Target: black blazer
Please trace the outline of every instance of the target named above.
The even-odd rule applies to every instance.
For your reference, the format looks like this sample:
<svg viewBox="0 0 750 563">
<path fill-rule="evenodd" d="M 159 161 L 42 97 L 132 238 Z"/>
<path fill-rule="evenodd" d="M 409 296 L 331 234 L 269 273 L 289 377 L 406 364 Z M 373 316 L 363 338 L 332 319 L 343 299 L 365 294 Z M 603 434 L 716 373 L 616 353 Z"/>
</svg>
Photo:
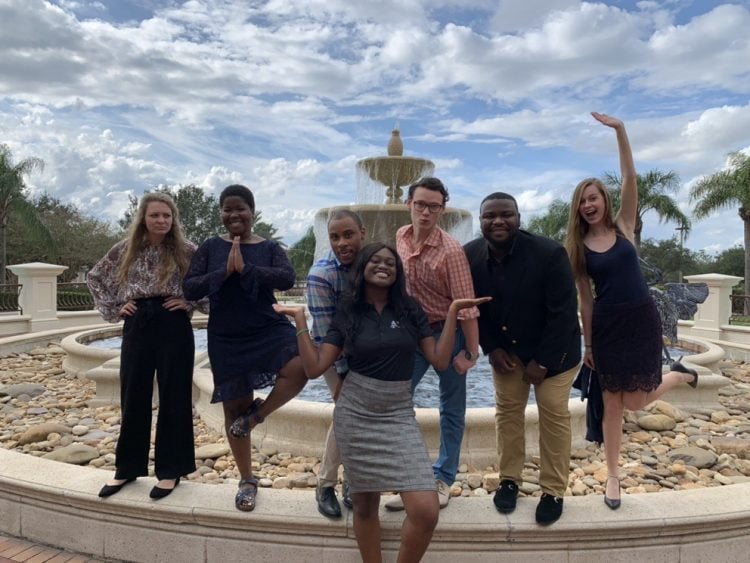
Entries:
<svg viewBox="0 0 750 563">
<path fill-rule="evenodd" d="M 533 359 L 548 369 L 547 378 L 573 368 L 581 361 L 580 327 L 577 312 L 577 295 L 572 271 L 567 254 L 561 245 L 547 238 L 519 230 L 511 251 L 503 263 L 503 282 L 499 285 L 493 282 L 488 244 L 484 238 L 475 239 L 464 246 L 470 265 L 476 296 L 492 296 L 494 300 L 480 306 L 479 328 L 480 344 L 486 355 L 498 348 L 515 353 L 525 365 Z"/>
</svg>

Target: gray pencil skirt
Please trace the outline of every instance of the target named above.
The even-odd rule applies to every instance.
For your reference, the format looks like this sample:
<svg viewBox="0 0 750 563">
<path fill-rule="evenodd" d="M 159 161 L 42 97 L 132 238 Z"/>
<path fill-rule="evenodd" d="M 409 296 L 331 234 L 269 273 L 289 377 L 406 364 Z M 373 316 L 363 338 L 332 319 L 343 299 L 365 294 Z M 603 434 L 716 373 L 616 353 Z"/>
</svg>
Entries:
<svg viewBox="0 0 750 563">
<path fill-rule="evenodd" d="M 436 490 L 436 483 L 422 434 L 416 420 L 412 399 L 410 381 L 382 381 L 349 371 L 344 381 L 340 395 L 335 406 L 333 418 L 336 439 L 352 493 L 392 491 L 400 492 L 405 491 Z"/>
</svg>

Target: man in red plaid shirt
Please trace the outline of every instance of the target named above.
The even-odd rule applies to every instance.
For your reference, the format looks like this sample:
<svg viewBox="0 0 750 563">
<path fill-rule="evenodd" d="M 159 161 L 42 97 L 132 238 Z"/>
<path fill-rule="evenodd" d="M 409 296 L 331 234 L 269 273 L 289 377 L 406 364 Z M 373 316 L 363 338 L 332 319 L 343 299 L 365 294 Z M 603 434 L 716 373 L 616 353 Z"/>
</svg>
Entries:
<svg viewBox="0 0 750 563">
<path fill-rule="evenodd" d="M 438 221 L 443 214 L 449 195 L 440 179 L 428 177 L 419 180 L 409 187 L 406 205 L 410 209 L 411 224 L 400 228 L 396 236 L 397 251 L 404 265 L 408 293 L 423 307 L 436 338 L 440 337 L 449 306 L 454 299 L 475 297 L 469 265 L 461 244 L 438 226 Z M 440 448 L 438 457 L 433 466 L 441 508 L 447 505 L 450 498 L 450 487 L 453 483 L 457 472 L 464 429 L 466 404 L 466 373 L 477 361 L 479 345 L 477 318 L 480 312 L 475 308 L 460 311 L 452 366 L 443 371 L 438 371 L 440 394 Z M 418 351 L 412 378 L 412 392 L 430 367 L 423 355 Z M 398 495 L 386 502 L 386 507 L 392 509 L 404 508 Z"/>
</svg>

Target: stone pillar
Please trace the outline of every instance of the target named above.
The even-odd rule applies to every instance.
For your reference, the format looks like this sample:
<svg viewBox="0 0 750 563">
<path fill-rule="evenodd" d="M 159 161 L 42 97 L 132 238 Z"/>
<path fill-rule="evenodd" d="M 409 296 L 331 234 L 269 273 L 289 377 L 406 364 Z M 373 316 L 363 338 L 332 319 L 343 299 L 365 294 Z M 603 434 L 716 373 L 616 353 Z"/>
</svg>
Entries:
<svg viewBox="0 0 750 563">
<path fill-rule="evenodd" d="M 739 277 L 720 274 L 685 275 L 686 280 L 691 283 L 704 283 L 708 286 L 709 294 L 705 302 L 698 305 L 698 309 L 694 319 L 694 324 L 691 331 L 692 335 L 721 340 L 721 326 L 728 324 L 731 313 L 731 289 L 743 279 Z"/>
<path fill-rule="evenodd" d="M 57 276 L 67 269 L 67 266 L 53 265 L 39 262 L 7 266 L 18 278 L 18 283 L 22 285 L 19 297 L 19 302 L 24 314 L 31 317 L 30 325 L 31 333 L 45 330 L 52 330 L 58 328 L 57 309 Z"/>
</svg>

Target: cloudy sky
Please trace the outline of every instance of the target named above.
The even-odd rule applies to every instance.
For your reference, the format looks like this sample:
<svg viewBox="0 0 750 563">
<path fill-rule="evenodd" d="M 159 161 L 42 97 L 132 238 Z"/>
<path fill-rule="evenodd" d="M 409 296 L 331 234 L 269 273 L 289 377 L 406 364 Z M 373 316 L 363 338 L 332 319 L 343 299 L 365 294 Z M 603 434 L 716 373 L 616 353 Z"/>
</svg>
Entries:
<svg viewBox="0 0 750 563">
<path fill-rule="evenodd" d="M 318 207 L 356 202 L 356 160 L 384 154 L 391 128 L 399 122 L 406 154 L 430 158 L 451 192 L 452 203 L 476 214 L 481 197 L 494 190 L 510 191 L 518 198 L 524 220 L 544 211 L 554 198 L 569 199 L 573 186 L 584 177 L 617 170 L 615 135 L 588 116 L 591 109 L 616 115 L 626 121 L 639 170 L 674 170 L 681 176 L 680 206 L 690 214 L 689 187 L 703 175 L 722 169 L 729 151 L 750 149 L 750 1 L 689 0 L 581 2 L 574 0 L 276 0 L 243 2 L 215 0 L 0 0 L 0 141 L 9 145 L 17 159 L 35 155 L 46 162 L 45 170 L 28 178 L 31 188 L 77 204 L 83 211 L 112 222 L 121 216 L 130 195 L 160 184 L 194 183 L 216 195 L 227 183 L 244 182 L 255 191 L 258 209 L 277 226 L 288 244 L 302 236 Z M 742 241 L 742 225 L 734 208 L 696 224 L 686 244 L 693 249 L 722 250 Z M 649 216 L 643 237 L 670 238 L 676 225 L 662 225 Z"/>
</svg>

